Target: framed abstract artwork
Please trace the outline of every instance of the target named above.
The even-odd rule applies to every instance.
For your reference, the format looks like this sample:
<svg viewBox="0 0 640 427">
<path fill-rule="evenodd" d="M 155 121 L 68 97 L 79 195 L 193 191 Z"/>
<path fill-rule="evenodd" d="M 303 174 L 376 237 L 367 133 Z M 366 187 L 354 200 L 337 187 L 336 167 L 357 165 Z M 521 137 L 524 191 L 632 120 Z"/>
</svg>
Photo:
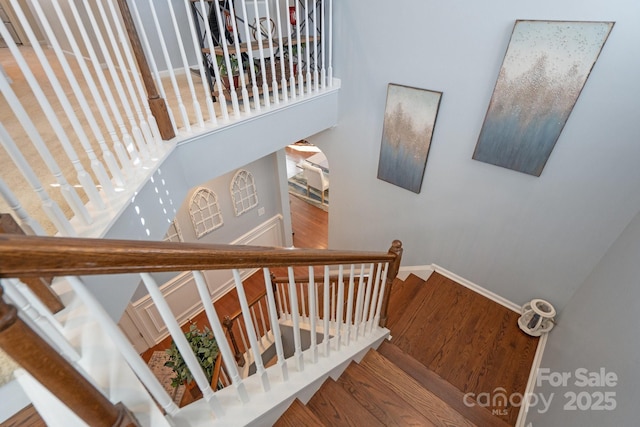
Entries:
<svg viewBox="0 0 640 427">
<path fill-rule="evenodd" d="M 416 193 L 420 193 L 427 160 L 442 93 L 428 90 L 393 84 L 388 84 L 387 94 L 377 178 Z"/>
<path fill-rule="evenodd" d="M 540 176 L 614 24 L 609 22 L 544 21 L 518 20 L 515 24 L 475 150 L 473 159 L 536 176 Z"/>
</svg>

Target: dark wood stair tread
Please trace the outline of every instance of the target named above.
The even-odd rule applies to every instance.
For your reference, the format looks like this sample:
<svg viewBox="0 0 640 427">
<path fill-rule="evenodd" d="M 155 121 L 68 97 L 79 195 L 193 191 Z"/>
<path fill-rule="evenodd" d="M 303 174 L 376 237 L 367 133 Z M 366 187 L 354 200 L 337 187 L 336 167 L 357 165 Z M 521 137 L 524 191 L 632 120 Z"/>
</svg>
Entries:
<svg viewBox="0 0 640 427">
<path fill-rule="evenodd" d="M 387 393 L 393 393 L 398 395 L 413 407 L 417 409 L 435 425 L 440 426 L 471 426 L 475 425 L 429 390 L 425 388 L 391 361 L 376 351 L 370 350 L 360 363 L 362 367 L 369 370 L 383 382 Z"/>
<path fill-rule="evenodd" d="M 327 426 L 335 427 L 342 426 L 350 426 L 354 427 L 369 426 L 385 426 L 380 421 L 364 408 L 341 386 L 331 379 L 328 379 L 307 403 L 307 407 Z"/>
<path fill-rule="evenodd" d="M 423 415 L 400 396 L 394 393 L 390 393 L 384 382 L 379 380 L 377 375 L 356 363 L 352 362 L 337 381 L 352 396 L 366 409 L 386 426 L 436 426 L 431 420 Z"/>
<path fill-rule="evenodd" d="M 277 421 L 274 425 L 274 427 L 323 427 L 324 425 L 316 415 L 298 399 L 295 399 L 289 407 Z"/>
<path fill-rule="evenodd" d="M 480 406 L 471 406 L 465 405 L 464 393 L 441 377 L 436 373 L 427 368 L 414 358 L 404 352 L 398 347 L 386 341 L 379 346 L 377 351 L 392 362 L 398 367 L 408 374 L 425 388 L 429 390 L 470 421 L 478 426 L 501 427 L 509 427 L 508 423 L 501 419 L 492 415 L 489 410 Z"/>
</svg>

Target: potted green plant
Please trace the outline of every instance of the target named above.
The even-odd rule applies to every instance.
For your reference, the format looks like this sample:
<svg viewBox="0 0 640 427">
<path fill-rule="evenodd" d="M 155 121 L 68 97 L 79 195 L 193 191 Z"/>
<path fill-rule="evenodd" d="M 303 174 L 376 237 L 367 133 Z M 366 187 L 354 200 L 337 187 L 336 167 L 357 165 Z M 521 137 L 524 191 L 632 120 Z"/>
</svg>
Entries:
<svg viewBox="0 0 640 427">
<path fill-rule="evenodd" d="M 198 329 L 197 325 L 192 323 L 185 335 L 185 336 L 205 373 L 209 383 L 211 383 L 216 359 L 219 352 L 219 348 L 211 330 L 205 326 L 202 330 Z M 193 376 L 186 364 L 175 343 L 174 341 L 166 352 L 170 358 L 164 365 L 173 369 L 175 376 L 172 380 L 172 386 L 177 387 L 183 384 L 189 386 L 193 380 Z"/>
<path fill-rule="evenodd" d="M 231 71 L 231 75 L 233 78 L 233 82 L 234 88 L 238 88 L 239 66 L 239 60 L 236 54 L 229 54 L 229 60 L 230 68 L 228 68 L 224 56 L 216 56 L 217 65 L 220 73 L 220 77 L 224 86 L 228 89 L 230 89 L 229 78 L 229 71 Z"/>
</svg>

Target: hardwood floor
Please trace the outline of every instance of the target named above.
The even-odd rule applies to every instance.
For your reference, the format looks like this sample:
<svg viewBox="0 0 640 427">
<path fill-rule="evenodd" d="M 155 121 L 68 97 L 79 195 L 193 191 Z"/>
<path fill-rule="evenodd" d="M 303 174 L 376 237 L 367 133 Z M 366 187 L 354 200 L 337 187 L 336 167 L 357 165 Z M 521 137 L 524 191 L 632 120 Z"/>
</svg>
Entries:
<svg viewBox="0 0 640 427">
<path fill-rule="evenodd" d="M 472 393 L 472 397 L 486 392 L 492 397 L 501 392 L 509 398 L 517 393 L 524 394 L 534 356 L 539 340 L 523 333 L 517 326 L 518 314 L 437 273 L 433 273 L 420 292 L 404 298 L 404 303 L 392 302 L 395 306 L 404 306 L 404 311 L 389 312 L 392 337 L 391 342 L 464 393 Z M 520 407 L 513 407 L 509 403 L 505 406 L 490 407 L 505 421 L 514 426 Z"/>
</svg>

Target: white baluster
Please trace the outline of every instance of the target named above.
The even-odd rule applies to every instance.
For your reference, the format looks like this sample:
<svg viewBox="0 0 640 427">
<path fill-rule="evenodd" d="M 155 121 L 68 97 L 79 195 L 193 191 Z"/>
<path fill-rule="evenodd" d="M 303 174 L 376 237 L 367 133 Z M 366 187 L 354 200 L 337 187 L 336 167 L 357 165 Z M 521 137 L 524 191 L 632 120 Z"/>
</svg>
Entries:
<svg viewBox="0 0 640 427">
<path fill-rule="evenodd" d="M 333 78 L 332 57 L 332 53 L 333 31 L 333 0 L 329 0 L 329 12 L 327 16 L 329 21 L 328 42 L 329 49 L 328 50 L 328 61 L 327 74 L 328 84 L 331 88 L 333 85 Z"/>
<path fill-rule="evenodd" d="M 63 334 L 61 326 L 51 313 L 32 292 L 27 286 L 15 279 L 9 279 L 4 282 L 6 295 L 21 313 L 24 313 L 45 335 L 41 337 L 55 348 L 71 362 L 77 362 L 81 357 L 71 345 Z"/>
<path fill-rule="evenodd" d="M 286 73 L 286 59 L 283 42 L 280 2 L 281 1 L 276 1 L 276 12 L 278 35 L 278 46 L 280 63 L 281 77 L 281 88 L 283 100 L 285 102 L 289 101 L 288 100 Z M 274 97 L 275 99 L 279 98 L 279 96 L 275 96 L 278 93 L 274 91 Z M 275 71 L 274 73 L 274 79 L 275 77 Z M 275 103 L 278 103 L 277 99 Z M 272 56 L 274 59 L 276 58 Z M 285 4 L 286 7 L 286 1 Z"/>
<path fill-rule="evenodd" d="M 266 80 L 266 69 L 264 55 L 263 39 L 262 32 L 262 28 L 260 24 L 260 19 L 258 7 L 258 2 L 254 1 L 254 13 L 256 17 L 256 23 L 255 21 L 259 55 L 260 67 L 262 75 L 262 87 L 265 106 L 270 107 L 269 92 L 269 87 Z M 270 23 L 268 20 L 267 24 L 270 31 Z M 268 2 L 265 2 L 265 6 L 268 7 Z M 246 1 L 240 0 L 244 3 Z"/>
<path fill-rule="evenodd" d="M 336 312 L 336 286 L 335 282 L 331 282 L 331 320 L 335 323 L 337 319 Z"/>
<path fill-rule="evenodd" d="M 223 54 L 223 58 L 227 72 L 229 83 L 229 90 L 231 97 L 233 111 L 236 118 L 240 117 L 239 101 L 236 93 L 231 64 L 229 60 L 230 56 L 226 34 L 226 23 L 222 16 L 219 3 L 214 1 L 212 4 L 215 12 L 220 34 L 220 39 L 222 43 Z M 213 59 L 216 55 L 213 43 L 211 41 L 211 37 L 209 37 L 210 51 Z M 217 63 L 217 57 L 214 61 L 216 64 L 216 70 L 218 70 Z M 211 28 L 208 24 L 209 34 L 211 34 Z M 240 66 L 241 60 L 241 56 L 238 60 Z M 220 91 L 222 91 L 221 86 L 219 85 Z"/>
<path fill-rule="evenodd" d="M 139 105 L 137 97 L 132 85 L 129 73 L 122 57 L 118 43 L 114 35 L 106 12 L 101 1 L 97 1 L 96 4 L 100 14 L 118 66 L 121 72 L 121 79 L 118 75 L 117 70 L 110 56 L 110 52 L 101 44 L 101 48 L 105 57 L 110 72 L 115 84 L 126 115 L 129 121 L 134 139 L 137 145 L 140 154 L 144 160 L 150 160 L 151 158 L 147 144 L 154 144 L 153 138 L 147 142 L 139 125 L 136 121 L 130 104 L 132 104 L 142 122 L 146 122 Z M 95 27 L 99 39 L 103 38 L 98 29 L 101 27 Z M 94 15 L 91 10 L 87 10 L 89 17 Z M 123 87 L 121 81 L 123 81 L 126 87 L 126 91 Z M 118 15 L 115 19 L 119 19 Z M 112 3 L 109 2 L 112 8 Z"/>
<path fill-rule="evenodd" d="M 298 308 L 298 302 L 295 279 L 294 276 L 293 267 L 288 267 L 289 290 L 290 304 L 292 308 L 291 313 L 293 326 L 294 342 L 294 356 L 296 360 L 298 371 L 302 372 L 304 369 L 303 356 L 301 346 L 301 341 L 300 322 Z"/>
<path fill-rule="evenodd" d="M 290 319 L 290 311 L 288 306 L 288 302 L 286 290 L 285 287 L 288 286 L 284 284 L 280 284 L 277 289 L 278 289 L 279 293 L 279 300 L 280 298 L 282 300 L 283 310 L 282 312 L 285 317 L 286 318 Z M 281 298 L 280 297 L 281 294 Z"/>
<path fill-rule="evenodd" d="M 115 191 L 112 183 L 103 165 L 96 156 L 87 136 L 68 98 L 36 37 L 19 5 L 16 0 L 10 0 L 15 12 L 40 63 L 43 68 L 60 103 L 90 162 L 93 171 L 107 196 L 114 197 Z M 89 106 L 65 58 L 58 57 L 61 66 L 83 111 L 87 116 L 88 121 L 97 128 Z M 61 51 L 55 35 L 48 33 L 48 39 L 54 50 Z M 45 19 L 41 19 L 44 28 L 50 30 L 49 22 Z M 104 209 L 104 204 L 97 206 Z M 104 137 L 101 143 L 104 147 Z M 98 130 L 97 135 L 102 135 Z"/>
<path fill-rule="evenodd" d="M 316 287 L 314 275 L 314 270 L 313 266 L 309 266 L 309 275 L 308 290 L 309 302 L 310 334 L 310 345 L 313 363 L 317 363 L 318 358 L 317 339 L 317 333 L 316 329 L 317 317 Z"/>
<path fill-rule="evenodd" d="M 384 269 L 381 276 L 381 283 L 379 295 L 376 309 L 374 317 L 373 327 L 377 327 L 379 323 L 381 309 L 384 297 L 385 289 L 387 280 L 386 280 L 389 264 L 384 264 Z"/>
<path fill-rule="evenodd" d="M 269 269 L 264 267 L 263 272 L 267 297 L 269 314 L 271 323 L 271 329 L 275 340 L 277 359 L 277 363 L 280 368 L 283 377 L 283 381 L 288 381 L 288 370 L 285 361 L 282 340 L 279 323 L 278 314 L 276 311 L 276 307 L 272 283 Z M 279 313 L 282 313 L 281 308 Z"/>
<path fill-rule="evenodd" d="M 176 19 L 175 14 L 171 0 L 167 0 L 167 4 L 170 14 L 174 29 L 174 33 L 178 43 L 178 48 L 183 65 L 184 72 L 186 77 L 191 96 L 197 122 L 200 127 L 204 129 L 204 121 L 199 101 L 196 94 L 191 72 L 184 48 L 184 44 L 180 32 L 181 31 Z M 195 57 L 199 58 L 200 56 Z"/>
<path fill-rule="evenodd" d="M 347 300 L 346 326 L 346 345 L 350 345 L 350 341 L 352 326 L 353 303 L 354 293 L 354 283 L 355 269 L 355 265 L 352 264 L 349 275 L 348 295 Z"/>
<path fill-rule="evenodd" d="M 288 51 L 290 76 L 289 88 L 290 90 L 291 98 L 295 100 L 297 98 L 296 87 L 296 75 L 294 71 L 294 65 L 293 44 L 296 40 L 292 38 L 293 27 L 292 29 L 291 18 L 289 8 L 289 0 L 286 0 L 287 18 L 287 38 L 288 42 L 287 47 Z M 296 14 L 296 28 L 298 27 L 297 14 L 297 6 L 294 5 L 297 0 L 292 0 L 293 4 L 296 9 L 295 16 Z"/>
<path fill-rule="evenodd" d="M 362 323 L 362 316 L 364 300 L 365 283 L 364 282 L 365 264 L 361 264 L 360 268 L 360 272 L 358 284 L 358 288 L 356 302 L 355 321 L 355 336 L 356 340 L 359 337 L 360 327 Z"/>
<path fill-rule="evenodd" d="M 310 52 L 311 48 L 309 28 L 309 15 L 308 0 L 304 0 L 305 22 L 305 36 L 306 44 L 305 48 L 306 60 L 306 81 L 307 93 L 310 94 L 312 85 L 311 84 L 311 72 L 310 68 L 311 64 L 310 59 Z"/>
<path fill-rule="evenodd" d="M 339 265 L 338 280 L 337 302 L 336 313 L 336 334 L 335 334 L 337 346 L 337 350 L 341 349 L 342 336 L 341 332 L 343 324 L 344 295 L 344 282 L 343 278 L 344 272 L 343 265 Z"/>
<path fill-rule="evenodd" d="M 183 125 L 188 133 L 191 131 L 191 126 L 189 118 L 181 96 L 180 91 L 173 67 L 163 35 L 163 30 L 160 25 L 155 8 L 155 6 L 152 0 L 148 0 L 156 30 L 158 40 L 159 40 L 164 59 L 166 64 L 170 79 L 176 98 Z"/>
<path fill-rule="evenodd" d="M 241 48 L 239 38 L 239 34 L 236 22 L 235 8 L 233 0 L 228 3 L 229 7 L 230 19 L 233 30 L 234 45 L 238 63 L 240 83 L 242 92 L 242 99 L 245 113 L 250 113 L 251 111 L 248 92 L 245 79 L 244 66 L 241 56 Z M 244 8 L 245 3 L 244 0 L 240 0 Z M 221 26 L 222 31 L 224 31 L 224 26 Z M 221 24 L 225 25 L 225 23 Z"/>
<path fill-rule="evenodd" d="M 251 314 L 251 318 L 254 329 L 255 334 L 255 338 L 260 341 L 260 337 L 261 337 L 259 328 L 258 321 L 255 311 L 255 305 L 250 308 Z"/>
<path fill-rule="evenodd" d="M 241 401 L 247 403 L 249 399 L 246 389 L 243 383 L 238 370 L 233 352 L 226 337 L 214 305 L 212 304 L 207 284 L 203 275 L 200 271 L 192 271 L 199 295 L 204 307 L 205 312 L 223 359 L 228 373 Z"/>
<path fill-rule="evenodd" d="M 316 93 L 319 89 L 318 59 L 318 41 L 317 8 L 317 0 L 313 0 L 313 24 L 314 22 L 313 31 L 313 36 L 314 56 L 313 63 L 314 67 L 313 74 L 314 90 Z"/>
<path fill-rule="evenodd" d="M 269 391 L 270 387 L 269 381 L 265 370 L 257 340 L 255 331 L 244 288 L 240 275 L 239 270 L 233 269 L 232 271 L 241 308 L 245 322 L 248 338 L 250 342 L 256 368 L 256 374 L 260 377 L 263 389 L 265 392 Z"/>
<path fill-rule="evenodd" d="M 107 2 L 118 37 L 128 65 L 128 70 L 126 67 L 118 49 L 115 49 L 122 72 L 125 78 L 130 97 L 132 101 L 137 114 L 140 127 L 148 149 L 151 153 L 152 160 L 157 159 L 158 154 L 156 150 L 156 138 L 153 134 L 151 126 L 147 121 L 147 117 L 153 117 L 147 102 L 145 93 L 138 70 L 137 65 L 133 57 L 128 37 L 123 27 L 120 14 L 116 11 L 114 2 Z M 137 90 L 133 87 L 131 80 L 135 83 Z M 146 106 L 144 114 L 142 110 L 142 105 Z M 115 38 L 113 38 L 111 43 L 115 42 Z"/>
<path fill-rule="evenodd" d="M 145 30 L 141 30 L 139 34 L 145 50 L 145 55 L 152 70 L 156 85 L 161 97 L 166 101 L 167 97 L 162 80 L 160 77 L 156 62 Z M 141 19 L 137 6 L 137 2 L 134 1 L 129 3 L 131 4 L 133 13 L 137 22 L 138 28 L 144 29 L 144 25 Z M 162 147 L 162 140 L 154 117 L 152 115 L 149 123 L 153 124 L 152 130 L 156 136 L 159 147 Z M 166 103 L 166 106 L 174 134 L 178 132 L 173 113 L 168 103 Z"/>
<path fill-rule="evenodd" d="M 15 195 L 0 176 L 0 194 L 8 205 L 20 220 L 22 229 L 24 230 L 26 234 L 40 235 L 44 235 L 46 234 L 39 222 L 30 216 L 22 206 Z"/>
<path fill-rule="evenodd" d="M 273 43 L 272 26 L 271 27 L 272 20 L 270 14 L 270 2 L 266 2 L 266 20 L 268 24 L 268 38 L 270 61 L 270 66 L 272 75 L 272 79 L 271 83 L 272 87 L 274 102 L 275 104 L 279 104 L 279 95 L 275 64 L 275 55 Z M 265 97 L 268 101 L 269 96 Z M 275 4 L 279 4 L 278 0 Z"/>
<path fill-rule="evenodd" d="M 364 305 L 363 306 L 362 320 L 366 325 L 367 319 L 367 312 L 368 314 L 372 290 L 374 277 L 374 272 L 375 272 L 373 263 L 371 263 L 369 269 L 369 274 L 367 280 L 366 288 Z M 364 328 L 365 324 L 363 327 L 363 333 L 367 331 Z"/>
<path fill-rule="evenodd" d="M 245 35 L 245 40 L 248 46 L 247 50 L 252 89 L 252 94 L 254 101 L 254 106 L 255 110 L 260 111 L 261 108 L 260 101 L 259 91 L 257 83 L 255 68 L 253 53 L 253 45 L 249 28 L 248 17 L 246 7 L 246 0 L 241 0 L 241 4 L 242 12 L 244 17 L 243 24 Z M 256 17 L 258 17 L 258 14 L 256 10 Z M 257 5 L 254 1 L 254 4 L 257 8 Z"/>
<path fill-rule="evenodd" d="M 376 275 L 374 283 L 374 287 L 372 293 L 371 302 L 369 310 L 368 323 L 368 330 L 370 333 L 373 328 L 374 319 L 376 306 L 377 306 L 376 302 L 379 297 L 380 279 L 381 279 L 382 265 L 383 264 L 379 263 L 376 269 Z"/>
<path fill-rule="evenodd" d="M 209 382 L 191 347 L 158 286 L 152 276 L 148 273 L 140 273 L 143 282 L 159 313 L 165 323 L 170 334 L 192 375 L 197 385 L 202 392 L 205 399 L 209 404 L 214 413 L 221 413 L 222 407 L 210 386 Z"/>
<path fill-rule="evenodd" d="M 139 355 L 122 331 L 106 312 L 103 307 L 81 281 L 77 277 L 67 276 L 66 278 L 73 290 L 83 302 L 106 333 L 114 343 L 128 364 L 156 401 L 171 417 L 178 413 L 179 409 L 168 394 L 145 362 Z"/>
<path fill-rule="evenodd" d="M 86 194 L 96 207 L 103 210 L 106 206 L 102 200 L 94 183 L 90 176 L 84 169 L 78 158 L 76 153 L 52 107 L 37 80 L 28 66 L 26 61 L 17 47 L 6 27 L 4 23 L 0 23 L 0 33 L 6 42 L 30 87 L 43 111 L 76 171 L 76 175 Z M 92 220 L 88 214 L 82 217 L 87 223 L 91 223 Z"/>
<path fill-rule="evenodd" d="M 304 94 L 304 83 L 302 71 L 303 66 L 302 55 L 302 47 L 300 27 L 299 1 L 294 0 L 295 4 L 295 8 L 296 32 L 295 42 L 297 47 L 297 80 L 299 95 L 302 97 Z"/>
<path fill-rule="evenodd" d="M 325 22 L 327 17 L 325 7 L 326 0 L 321 0 L 321 50 L 322 58 L 321 63 L 322 61 L 321 78 L 321 87 L 324 89 L 326 86 L 326 60 L 327 54 L 325 50 L 325 40 L 327 36 L 325 30 Z"/>
<path fill-rule="evenodd" d="M 186 14 L 192 39 L 196 61 L 200 75 L 203 91 L 205 95 L 205 102 L 211 125 L 217 125 L 217 119 L 212 98 L 212 91 L 209 85 L 206 72 L 203 65 L 203 53 L 200 48 L 200 43 L 198 39 L 194 22 L 194 17 L 191 10 L 192 4 L 194 8 L 196 6 L 193 2 L 184 2 Z"/>
<path fill-rule="evenodd" d="M 324 351 L 325 357 L 329 357 L 330 353 L 330 342 L 329 344 L 330 336 L 330 288 L 329 267 L 325 265 L 324 270 L 324 275 L 323 298 L 323 341 Z"/>
<path fill-rule="evenodd" d="M 103 71 L 101 63 L 93 47 L 92 43 L 85 43 L 85 47 L 91 61 L 92 66 L 105 98 L 122 136 L 122 144 L 113 130 L 108 128 L 114 142 L 116 153 L 120 162 L 128 176 L 131 177 L 134 173 L 132 166 L 139 166 L 140 160 L 132 138 L 125 125 L 121 114 L 112 92 L 109 82 Z M 104 45 L 101 35 L 98 32 L 95 37 L 88 35 L 82 19 L 74 2 L 69 2 L 68 4 L 73 16 L 77 27 L 81 34 L 83 40 L 92 40 L 96 39 Z M 92 13 L 88 16 L 92 19 L 91 25 L 97 27 L 97 23 Z M 101 112 L 106 123 L 110 123 L 109 115 Z M 58 6 L 56 12 L 58 15 L 63 14 Z M 84 0 L 85 9 L 88 3 Z M 57 0 L 54 0 L 54 5 L 57 5 Z"/>
<path fill-rule="evenodd" d="M 244 316 L 240 315 L 236 320 L 237 320 L 237 325 L 242 343 L 245 350 L 245 356 L 244 354 L 245 359 L 245 361 L 248 356 L 250 356 L 249 352 L 249 348 L 250 348 L 249 344 L 247 341 L 247 336 L 242 326 L 242 323 L 241 318 Z"/>
<path fill-rule="evenodd" d="M 35 173 L 19 150 L 15 143 L 10 137 L 3 125 L 0 122 L 0 141 L 7 152 L 40 199 L 42 203 L 42 208 L 60 233 L 65 236 L 72 237 L 78 236 L 74 228 L 73 228 L 56 202 L 52 200 L 43 188 Z M 75 207 L 70 203 L 76 203 L 76 208 L 84 208 L 81 203 L 77 194 L 73 188 L 66 181 L 59 172 L 56 176 L 58 180 L 64 182 L 61 185 L 62 194 L 73 209 Z M 40 154 L 48 157 L 53 165 L 57 166 L 48 151 Z M 6 99 L 10 93 L 2 88 Z M 45 145 L 40 139 L 39 144 L 34 144 L 38 149 L 40 144 Z M 0 72 L 0 82 L 5 80 Z M 14 113 L 17 112 L 14 105 Z M 30 132 L 28 128 L 26 132 Z M 39 139 L 39 134 L 36 134 Z"/>
</svg>

